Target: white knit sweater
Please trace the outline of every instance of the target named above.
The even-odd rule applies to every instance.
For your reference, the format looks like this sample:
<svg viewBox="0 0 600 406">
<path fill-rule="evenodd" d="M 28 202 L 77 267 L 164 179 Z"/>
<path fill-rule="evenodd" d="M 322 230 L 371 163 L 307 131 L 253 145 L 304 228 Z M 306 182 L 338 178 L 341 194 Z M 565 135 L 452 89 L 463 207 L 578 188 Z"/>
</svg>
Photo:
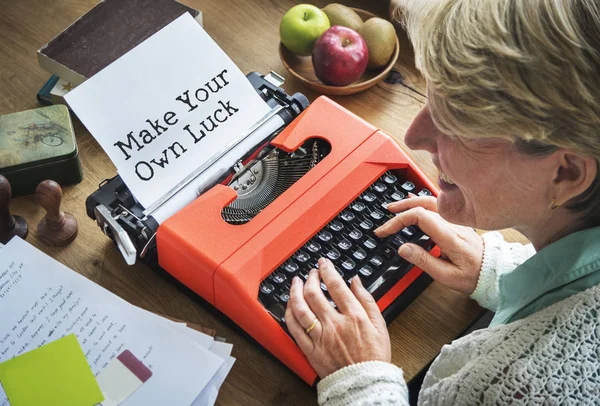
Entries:
<svg viewBox="0 0 600 406">
<path fill-rule="evenodd" d="M 425 377 L 419 397 L 419 405 L 521 404 L 567 405 L 572 404 L 600 404 L 600 286 L 596 286 L 572 296 L 518 321 L 477 331 L 444 346 Z M 390 364 L 375 361 L 348 366 L 328 376 L 318 384 L 318 400 L 320 405 L 330 406 L 343 405 L 408 405 L 408 393 L 401 369 Z M 484 260 L 477 287 L 472 297 L 484 307 L 495 310 L 498 302 L 497 275 L 514 269 L 535 253 L 531 245 L 505 243 L 498 233 L 484 234 L 485 244 Z"/>
</svg>

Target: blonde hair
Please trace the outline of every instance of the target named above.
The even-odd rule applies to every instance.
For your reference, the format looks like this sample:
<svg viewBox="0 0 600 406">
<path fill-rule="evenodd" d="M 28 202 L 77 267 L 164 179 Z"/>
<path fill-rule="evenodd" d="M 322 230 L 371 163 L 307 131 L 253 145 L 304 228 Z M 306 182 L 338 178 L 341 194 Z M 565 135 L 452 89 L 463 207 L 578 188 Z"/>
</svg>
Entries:
<svg viewBox="0 0 600 406">
<path fill-rule="evenodd" d="M 406 9 L 402 19 L 414 46 L 417 66 L 428 82 L 430 103 L 435 123 L 443 132 L 469 138 L 498 137 L 512 140 L 537 141 L 600 157 L 600 6 L 598 0 L 402 0 Z"/>
<path fill-rule="evenodd" d="M 473 139 L 491 137 L 512 140 L 521 151 L 530 155 L 544 155 L 562 147 L 600 160 L 600 0 L 395 0 L 400 5 L 395 14 L 404 25 L 414 47 L 416 64 L 428 82 L 428 98 L 434 122 L 444 133 Z M 600 224 L 600 169 L 590 188 L 567 205 L 572 211 L 585 212 L 585 222 Z"/>
</svg>

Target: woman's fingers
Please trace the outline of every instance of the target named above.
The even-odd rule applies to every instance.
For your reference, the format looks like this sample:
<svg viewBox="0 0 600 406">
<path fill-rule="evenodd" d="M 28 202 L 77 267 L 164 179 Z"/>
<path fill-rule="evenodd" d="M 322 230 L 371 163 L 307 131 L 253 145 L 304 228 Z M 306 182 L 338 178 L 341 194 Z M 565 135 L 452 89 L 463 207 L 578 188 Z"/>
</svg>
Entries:
<svg viewBox="0 0 600 406">
<path fill-rule="evenodd" d="M 373 297 L 364 287 L 359 277 L 358 276 L 353 278 L 351 286 L 351 289 L 354 295 L 366 312 L 369 318 L 375 327 L 379 330 L 383 329 L 387 329 L 385 321 L 377 304 Z"/>
<path fill-rule="evenodd" d="M 409 243 L 401 245 L 398 252 L 400 256 L 409 262 L 420 268 L 434 279 L 445 285 L 448 279 L 455 276 L 456 267 L 447 261 L 434 256 L 418 245 Z"/>
<path fill-rule="evenodd" d="M 415 225 L 432 238 L 443 250 L 447 250 L 452 247 L 455 242 L 455 234 L 448 223 L 438 214 L 427 210 L 421 207 L 416 207 L 400 213 L 375 230 L 375 233 L 378 237 L 383 238 L 394 234 L 408 226 Z"/>
<path fill-rule="evenodd" d="M 305 354 L 309 354 L 313 351 L 314 347 L 314 343 L 312 339 L 306 334 L 305 330 L 300 323 L 295 317 L 292 308 L 293 306 L 290 301 L 286 309 L 285 318 L 286 324 L 291 334 L 294 338 L 299 347 Z M 291 300 L 291 294 L 290 297 Z"/>
<path fill-rule="evenodd" d="M 326 286 L 331 297 L 342 314 L 347 314 L 360 311 L 361 307 L 359 303 L 348 287 L 347 287 L 345 282 L 335 269 L 333 263 L 329 260 L 322 257 L 319 261 L 319 272 L 323 281 Z"/>
<path fill-rule="evenodd" d="M 305 299 L 304 294 L 305 296 L 303 282 L 297 277 L 292 280 L 292 285 L 290 289 L 290 297 L 286 311 L 286 324 L 287 322 L 287 311 L 289 308 L 293 312 L 294 320 L 297 320 L 304 335 L 308 338 L 305 332 L 314 322 L 317 318 L 317 316 Z M 321 332 L 321 326 L 315 326 L 315 327 L 310 334 L 312 338 L 318 338 Z M 295 334 L 294 337 L 298 340 Z"/>
<path fill-rule="evenodd" d="M 397 213 L 408 210 L 412 208 L 418 207 L 422 207 L 427 210 L 437 212 L 437 198 L 432 196 L 416 196 L 412 195 L 415 196 L 408 199 L 404 199 L 397 202 L 391 203 L 387 206 L 388 210 L 393 213 Z"/>
<path fill-rule="evenodd" d="M 319 272 L 315 269 L 310 271 L 307 281 L 304 285 L 304 299 L 319 320 L 323 321 L 328 318 L 334 318 L 339 315 L 326 298 L 321 288 L 321 284 Z M 302 324 L 304 322 L 300 320 Z M 309 324 L 307 328 L 311 325 Z"/>
</svg>

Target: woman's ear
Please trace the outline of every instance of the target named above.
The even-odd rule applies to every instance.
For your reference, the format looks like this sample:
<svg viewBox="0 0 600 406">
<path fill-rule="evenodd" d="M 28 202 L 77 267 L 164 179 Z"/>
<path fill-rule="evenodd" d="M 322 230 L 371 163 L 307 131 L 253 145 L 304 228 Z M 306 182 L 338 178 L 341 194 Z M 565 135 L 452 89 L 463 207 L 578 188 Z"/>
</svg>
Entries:
<svg viewBox="0 0 600 406">
<path fill-rule="evenodd" d="M 559 206 L 580 195 L 586 191 L 592 184 L 598 172 L 598 162 L 596 158 L 592 156 L 578 154 L 568 150 L 560 149 L 553 154 L 556 160 L 556 170 L 554 174 L 553 183 L 555 196 L 549 197 L 555 199 L 555 204 Z"/>
</svg>

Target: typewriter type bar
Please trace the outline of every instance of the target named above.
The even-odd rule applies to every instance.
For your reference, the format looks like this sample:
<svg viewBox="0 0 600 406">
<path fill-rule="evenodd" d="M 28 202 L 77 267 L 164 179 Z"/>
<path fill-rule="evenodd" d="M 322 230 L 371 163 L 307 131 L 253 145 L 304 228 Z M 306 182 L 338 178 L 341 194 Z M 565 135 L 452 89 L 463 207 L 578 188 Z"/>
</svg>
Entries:
<svg viewBox="0 0 600 406">
<path fill-rule="evenodd" d="M 320 255 L 332 258 L 346 279 L 358 273 L 375 296 L 384 316 L 391 316 L 427 286 L 429 279 L 421 270 L 404 262 L 395 251 L 404 241 L 415 241 L 431 251 L 431 255 L 439 255 L 439 250 L 418 228 L 410 227 L 384 240 L 374 238 L 373 229 L 391 217 L 384 204 L 406 196 L 409 190 L 424 194 L 436 193 L 435 187 L 392 138 L 325 97 L 319 97 L 272 141 L 260 161 L 265 172 L 253 181 L 254 167 L 250 164 L 242 183 L 217 184 L 160 225 L 156 237 L 159 265 L 226 315 L 310 385 L 314 383 L 317 375 L 285 329 L 282 313 L 292 274 L 302 277 Z M 269 198 L 262 197 L 268 204 L 253 212 L 246 203 L 237 206 L 235 202 L 246 198 L 239 188 L 262 182 L 276 190 L 281 183 L 269 183 L 269 159 L 275 160 L 280 175 L 282 167 L 310 162 L 297 177 L 290 176 L 284 190 Z M 266 190 L 259 187 L 256 197 Z"/>
<path fill-rule="evenodd" d="M 129 265 L 134 264 L 139 257 L 151 264 L 157 263 L 156 243 L 154 238 L 160 223 L 136 200 L 122 180 L 118 175 L 101 183 L 98 190 L 88 197 L 86 201 L 86 208 L 88 216 L 97 222 L 98 226 L 107 236 L 113 240 Z M 305 96 L 299 93 L 289 96 L 280 87 L 284 80 L 281 76 L 273 72 L 263 76 L 256 72 L 252 72 L 246 76 L 257 92 L 270 107 L 272 112 L 280 117 L 286 126 L 308 106 L 308 101 Z M 230 171 L 222 174 L 223 179 L 235 172 L 233 167 Z M 241 161 L 254 152 L 249 150 L 247 156 L 240 157 Z M 220 179 L 214 179 L 214 183 L 220 183 Z"/>
</svg>

